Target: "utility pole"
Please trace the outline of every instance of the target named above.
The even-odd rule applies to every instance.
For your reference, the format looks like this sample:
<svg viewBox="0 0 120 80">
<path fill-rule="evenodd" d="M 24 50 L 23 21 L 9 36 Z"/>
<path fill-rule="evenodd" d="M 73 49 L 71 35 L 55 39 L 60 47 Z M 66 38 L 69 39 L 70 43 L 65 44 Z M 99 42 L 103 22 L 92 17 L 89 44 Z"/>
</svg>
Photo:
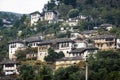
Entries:
<svg viewBox="0 0 120 80">
<path fill-rule="evenodd" d="M 86 56 L 86 71 L 85 80 L 88 80 L 88 64 L 87 57 L 89 56 Z"/>
<path fill-rule="evenodd" d="M 86 79 L 84 80 L 88 80 L 88 63 L 86 61 Z"/>
</svg>

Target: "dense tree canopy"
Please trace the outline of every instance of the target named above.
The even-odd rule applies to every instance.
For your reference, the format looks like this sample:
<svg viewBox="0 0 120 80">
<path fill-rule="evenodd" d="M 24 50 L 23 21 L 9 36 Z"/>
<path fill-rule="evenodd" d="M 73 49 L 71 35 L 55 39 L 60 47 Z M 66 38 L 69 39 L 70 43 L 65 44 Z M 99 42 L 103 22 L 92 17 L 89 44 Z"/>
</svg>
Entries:
<svg viewBox="0 0 120 80">
<path fill-rule="evenodd" d="M 68 14 L 69 18 L 73 18 L 79 16 L 79 10 L 77 9 L 71 9 Z"/>
<path fill-rule="evenodd" d="M 55 52 L 53 49 L 49 48 L 48 51 L 48 57 L 47 55 L 44 59 L 46 60 L 44 61 L 51 62 L 55 62 L 57 60 L 55 59 L 59 59 L 63 57 L 64 57 L 64 53 L 62 52 L 58 52 L 60 53 Z"/>
<path fill-rule="evenodd" d="M 117 78 L 118 77 L 120 77 L 118 75 L 114 76 L 115 75 L 111 75 L 115 72 L 112 71 L 118 71 L 116 72 L 114 73 L 119 74 L 120 73 L 116 73 L 120 70 L 120 61 L 119 63 L 120 59 L 120 52 L 118 51 L 102 51 L 98 52 L 95 56 L 89 58 L 88 63 L 89 61 L 89 80 L 103 80 L 107 79 L 113 76 Z M 108 76 L 109 74 L 109 77 Z"/>
</svg>

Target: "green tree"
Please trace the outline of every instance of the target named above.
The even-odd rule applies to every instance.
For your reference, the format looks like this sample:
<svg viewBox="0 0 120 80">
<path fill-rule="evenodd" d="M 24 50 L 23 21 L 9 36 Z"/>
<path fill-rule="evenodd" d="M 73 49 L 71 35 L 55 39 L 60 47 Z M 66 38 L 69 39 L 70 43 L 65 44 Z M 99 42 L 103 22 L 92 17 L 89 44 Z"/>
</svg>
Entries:
<svg viewBox="0 0 120 80">
<path fill-rule="evenodd" d="M 85 80 L 81 78 L 84 77 L 82 75 L 82 70 L 77 66 L 71 66 L 64 68 L 60 68 L 55 71 L 54 80 Z M 81 76 L 81 77 L 80 78 L 80 76 Z"/>
<path fill-rule="evenodd" d="M 27 65 L 21 65 L 20 68 L 20 80 L 37 80 L 35 78 L 35 74 L 33 66 L 29 65 L 25 64 Z"/>
<path fill-rule="evenodd" d="M 120 34 L 120 28 L 118 27 L 113 27 L 110 31 L 110 33 L 115 34 L 113 35 L 119 36 Z"/>
<path fill-rule="evenodd" d="M 3 25 L 2 19 L 0 19 L 0 27 L 4 26 Z"/>
<path fill-rule="evenodd" d="M 120 59 L 120 55 L 119 51 L 115 50 L 117 51 L 101 51 L 94 55 L 89 58 L 88 61 L 89 65 L 88 63 L 89 69 L 89 79 L 92 80 L 104 80 L 108 74 L 112 72 L 113 71 L 119 71 L 120 69 L 120 61 L 119 63 Z"/>
<path fill-rule="evenodd" d="M 105 79 L 106 80 L 120 80 L 120 72 L 118 71 L 113 71 L 107 75 Z"/>
<path fill-rule="evenodd" d="M 68 13 L 69 18 L 73 18 L 78 16 L 79 14 L 79 10 L 77 9 L 71 9 Z"/>
<path fill-rule="evenodd" d="M 25 60 L 26 58 L 26 51 L 22 50 L 17 50 L 15 53 L 16 58 L 17 56 L 17 60 Z"/>
<path fill-rule="evenodd" d="M 70 5 L 61 4 L 58 8 L 59 13 L 61 14 L 60 17 L 61 18 L 66 19 L 67 18 L 66 14 L 67 15 L 69 11 L 70 10 L 74 8 Z"/>
<path fill-rule="evenodd" d="M 26 60 L 26 54 L 37 53 L 37 48 L 28 48 L 24 50 L 17 50 L 15 53 L 16 58 L 17 56 L 17 60 Z"/>
<path fill-rule="evenodd" d="M 64 4 L 69 5 L 73 5 L 71 6 L 76 7 L 76 0 L 61 0 Z"/>
<path fill-rule="evenodd" d="M 50 62 L 55 62 L 57 60 L 55 59 L 59 59 L 63 57 L 64 57 L 64 53 L 62 52 L 60 52 L 60 54 L 54 51 L 53 49 L 49 48 L 48 50 L 48 54 L 49 55 L 45 56 L 44 60 L 45 58 L 45 61 Z"/>
<path fill-rule="evenodd" d="M 39 70 L 38 71 L 38 75 L 37 80 L 52 80 L 53 74 L 53 73 L 52 69 L 46 66 L 41 66 Z"/>
</svg>

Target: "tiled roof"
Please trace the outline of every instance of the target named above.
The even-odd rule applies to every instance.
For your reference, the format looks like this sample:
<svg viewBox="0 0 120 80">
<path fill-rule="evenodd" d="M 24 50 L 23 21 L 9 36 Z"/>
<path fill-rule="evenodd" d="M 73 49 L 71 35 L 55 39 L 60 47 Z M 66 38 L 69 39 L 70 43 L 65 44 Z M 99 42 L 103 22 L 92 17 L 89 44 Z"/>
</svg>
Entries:
<svg viewBox="0 0 120 80">
<path fill-rule="evenodd" d="M 40 37 L 38 36 L 32 36 L 34 37 L 30 37 L 25 40 L 27 42 L 35 42 L 42 41 Z"/>
<path fill-rule="evenodd" d="M 101 24 L 100 27 L 105 27 L 114 26 L 112 24 Z"/>
<path fill-rule="evenodd" d="M 87 31 L 79 32 L 82 34 L 86 34 L 97 33 L 97 31 L 95 30 L 89 30 L 91 31 Z"/>
<path fill-rule="evenodd" d="M 80 48 L 74 49 L 69 53 L 73 53 L 71 54 L 76 53 L 82 53 L 87 50 L 97 50 L 99 49 L 93 46 L 90 46 L 86 48 Z"/>
<path fill-rule="evenodd" d="M 25 42 L 21 39 L 16 39 L 14 40 L 9 42 L 9 44 L 14 43 L 23 43 Z"/>
<path fill-rule="evenodd" d="M 51 40 L 52 43 L 57 42 L 55 43 L 67 42 L 73 42 L 71 39 L 67 38 L 57 38 L 59 39 L 55 39 Z"/>
<path fill-rule="evenodd" d="M 73 42 L 71 39 L 67 38 L 57 38 L 59 39 L 47 40 L 43 41 L 37 45 L 41 45 L 48 44 L 56 43 L 69 42 Z"/>
<path fill-rule="evenodd" d="M 30 13 L 30 15 L 35 14 L 40 14 L 41 15 L 39 11 L 35 11 L 35 12 Z"/>
<path fill-rule="evenodd" d="M 18 62 L 10 60 L 3 60 L 0 64 L 18 64 Z"/>
<path fill-rule="evenodd" d="M 69 53 L 81 53 L 85 51 L 87 49 L 85 48 L 76 48 L 78 49 L 74 49 Z"/>
<path fill-rule="evenodd" d="M 80 56 L 76 56 L 78 57 L 66 57 L 59 59 L 55 60 L 58 61 L 65 61 L 78 60 L 82 60 L 84 59 Z"/>
<path fill-rule="evenodd" d="M 105 34 L 101 35 L 98 35 L 94 37 L 94 39 L 98 39 L 111 38 L 115 38 L 115 35 Z"/>
</svg>

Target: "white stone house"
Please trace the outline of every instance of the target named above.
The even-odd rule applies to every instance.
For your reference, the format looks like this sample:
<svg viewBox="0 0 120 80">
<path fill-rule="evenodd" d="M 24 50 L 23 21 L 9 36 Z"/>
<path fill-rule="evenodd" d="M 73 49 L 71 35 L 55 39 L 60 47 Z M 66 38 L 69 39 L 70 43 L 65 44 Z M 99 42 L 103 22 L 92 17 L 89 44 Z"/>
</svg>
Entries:
<svg viewBox="0 0 120 80">
<path fill-rule="evenodd" d="M 48 55 L 48 49 L 51 48 L 55 50 L 55 52 L 59 52 L 62 51 L 64 53 L 65 57 L 69 57 L 69 53 L 72 49 L 72 47 L 73 41 L 71 39 L 65 38 L 61 38 L 59 39 L 47 40 L 42 42 L 39 44 L 38 45 L 38 57 L 37 55 L 38 59 L 39 60 L 44 61 L 44 57 Z"/>
<path fill-rule="evenodd" d="M 65 57 L 69 57 L 69 53 L 72 49 L 72 48 L 74 41 L 68 38 L 63 38 L 59 39 L 56 39 L 52 41 L 54 45 L 53 46 L 53 50 L 54 48 L 55 52 L 59 52 L 62 51 L 64 53 Z"/>
<path fill-rule="evenodd" d="M 90 30 L 86 31 L 83 31 L 79 33 L 81 34 L 83 38 L 91 38 L 96 36 L 97 34 L 98 36 L 98 31 L 94 30 Z"/>
<path fill-rule="evenodd" d="M 73 49 L 74 48 L 85 48 L 89 45 L 88 44 L 86 41 L 79 38 L 78 39 L 74 39 Z"/>
<path fill-rule="evenodd" d="M 116 48 L 116 37 L 115 35 L 107 34 L 101 34 L 103 35 L 98 35 L 94 37 L 94 43 L 96 47 L 102 50 L 111 50 Z M 117 41 L 118 43 L 119 41 L 120 40 Z"/>
<path fill-rule="evenodd" d="M 15 54 L 16 51 L 21 49 L 25 48 L 25 46 L 24 41 L 20 39 L 16 39 L 16 40 L 10 42 L 9 45 L 9 58 L 10 60 L 15 59 L 16 59 Z"/>
<path fill-rule="evenodd" d="M 30 14 L 31 22 L 31 26 L 36 25 L 37 25 L 37 22 L 40 21 L 38 20 L 43 21 L 43 16 L 39 13 L 41 12 L 35 11 L 37 12 L 34 12 Z"/>
<path fill-rule="evenodd" d="M 61 29 L 60 27 L 61 32 L 64 32 L 69 31 L 74 32 L 75 28 L 76 25 L 77 27 L 79 20 L 80 19 L 74 18 L 70 18 L 66 20 L 62 23 Z"/>
<path fill-rule="evenodd" d="M 25 40 L 27 44 L 26 45 L 26 46 L 33 48 L 37 47 L 37 43 L 38 44 L 42 41 L 43 37 L 41 36 L 33 36 L 31 37 L 30 37 Z"/>
<path fill-rule="evenodd" d="M 68 24 L 70 26 L 77 26 L 79 20 L 76 18 L 69 18 L 68 21 L 67 19 L 65 24 Z"/>
<path fill-rule="evenodd" d="M 44 14 L 44 20 L 49 22 L 50 23 L 57 21 L 58 17 L 57 12 L 53 11 L 46 11 Z"/>
<path fill-rule="evenodd" d="M 100 28 L 106 29 L 104 30 L 110 31 L 113 27 L 113 25 L 111 24 L 102 24 L 101 23 Z"/>
<path fill-rule="evenodd" d="M 76 48 L 72 50 L 69 54 L 70 54 L 70 57 L 76 57 L 80 56 L 85 60 L 87 59 L 85 58 L 91 54 L 94 54 L 98 52 L 98 48 L 94 47 L 87 47 L 85 48 Z"/>
<path fill-rule="evenodd" d="M 9 60 L 3 60 L 1 63 L 3 70 L 1 71 L 5 74 L 3 75 L 6 75 L 19 74 L 18 69 L 17 71 L 18 66 L 18 62 Z"/>
<path fill-rule="evenodd" d="M 41 60 L 43 62 L 44 61 L 44 57 L 48 55 L 48 50 L 51 46 L 51 43 L 49 41 L 45 41 L 40 43 L 39 42 L 38 47 L 37 60 Z"/>
</svg>

